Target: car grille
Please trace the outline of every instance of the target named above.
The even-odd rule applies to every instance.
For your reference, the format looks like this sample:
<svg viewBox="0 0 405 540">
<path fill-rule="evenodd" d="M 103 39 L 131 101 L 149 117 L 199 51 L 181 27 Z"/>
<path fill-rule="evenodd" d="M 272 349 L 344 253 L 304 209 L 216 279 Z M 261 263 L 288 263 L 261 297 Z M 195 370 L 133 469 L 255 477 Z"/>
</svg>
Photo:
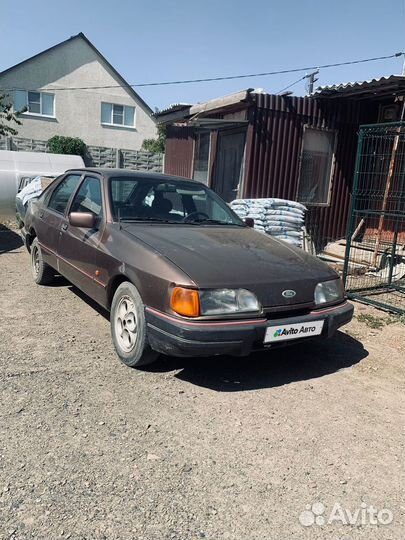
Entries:
<svg viewBox="0 0 405 540">
<path fill-rule="evenodd" d="M 266 309 L 265 316 L 268 320 L 276 320 L 282 318 L 296 317 L 306 315 L 310 313 L 312 307 L 304 307 L 298 308 L 293 306 L 289 307 L 284 306 L 277 308 L 270 308 Z"/>
</svg>

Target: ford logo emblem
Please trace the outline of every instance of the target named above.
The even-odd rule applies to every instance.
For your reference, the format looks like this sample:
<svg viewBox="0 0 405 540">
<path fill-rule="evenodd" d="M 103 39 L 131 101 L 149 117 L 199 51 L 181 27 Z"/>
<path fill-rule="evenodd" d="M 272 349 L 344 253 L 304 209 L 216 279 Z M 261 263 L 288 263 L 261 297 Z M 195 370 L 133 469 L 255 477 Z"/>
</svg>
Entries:
<svg viewBox="0 0 405 540">
<path fill-rule="evenodd" d="M 293 290 L 285 290 L 282 292 L 282 296 L 286 298 L 292 298 L 296 296 L 296 292 Z"/>
</svg>

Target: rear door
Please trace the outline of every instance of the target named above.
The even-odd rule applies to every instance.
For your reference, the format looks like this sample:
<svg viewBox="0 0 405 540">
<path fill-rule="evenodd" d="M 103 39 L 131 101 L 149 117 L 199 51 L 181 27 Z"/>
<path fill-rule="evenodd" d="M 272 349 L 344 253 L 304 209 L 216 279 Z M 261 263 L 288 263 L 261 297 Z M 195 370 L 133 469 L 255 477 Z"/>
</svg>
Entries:
<svg viewBox="0 0 405 540">
<path fill-rule="evenodd" d="M 38 240 L 40 244 L 45 262 L 59 271 L 57 256 L 60 229 L 69 201 L 78 185 L 82 174 L 77 173 L 75 174 L 69 174 L 62 178 L 54 189 L 45 195 L 43 202 L 39 208 L 35 225 Z"/>
<path fill-rule="evenodd" d="M 86 175 L 74 196 L 68 211 L 61 221 L 58 248 L 60 271 L 66 278 L 90 296 L 97 299 L 100 293 L 99 289 L 101 285 L 100 280 L 97 280 L 96 255 L 105 224 L 105 214 L 101 180 L 98 176 Z M 95 225 L 92 229 L 75 227 L 70 224 L 68 217 L 71 212 L 91 212 L 95 218 Z"/>
</svg>

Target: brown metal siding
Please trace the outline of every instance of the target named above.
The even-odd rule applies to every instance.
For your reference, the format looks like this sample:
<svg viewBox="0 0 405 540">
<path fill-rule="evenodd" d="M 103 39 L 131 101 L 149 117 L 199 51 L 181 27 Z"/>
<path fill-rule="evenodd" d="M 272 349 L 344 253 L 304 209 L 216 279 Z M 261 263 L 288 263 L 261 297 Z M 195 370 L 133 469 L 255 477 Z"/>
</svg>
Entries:
<svg viewBox="0 0 405 540">
<path fill-rule="evenodd" d="M 185 127 L 169 126 L 167 130 L 166 147 L 165 156 L 164 173 L 188 178 L 192 178 L 193 145 L 193 129 Z"/>
<path fill-rule="evenodd" d="M 295 200 L 297 193 L 301 149 L 305 125 L 335 130 L 337 131 L 336 157 L 332 182 L 330 205 L 325 207 L 309 207 L 308 225 L 319 248 L 328 241 L 345 236 L 347 219 L 350 206 L 350 196 L 357 145 L 357 131 L 360 123 L 377 121 L 378 103 L 362 102 L 351 100 L 332 100 L 303 97 L 286 97 L 263 94 L 256 94 L 254 103 L 249 104 L 243 188 L 242 197 L 277 197 Z M 165 173 L 192 178 L 193 147 L 193 128 L 172 126 L 168 128 L 166 146 Z M 215 168 L 217 134 L 214 130 L 211 137 L 210 174 L 211 179 Z"/>
<path fill-rule="evenodd" d="M 296 200 L 302 140 L 305 125 L 322 128 L 337 130 L 336 158 L 332 184 L 330 205 L 326 207 L 310 207 L 308 222 L 318 229 L 313 233 L 322 238 L 323 244 L 326 240 L 340 238 L 345 234 L 348 211 L 350 206 L 350 190 L 353 174 L 359 118 L 359 106 L 355 103 L 320 102 L 312 98 L 286 97 L 258 94 L 256 98 L 256 103 L 250 111 L 250 121 L 248 129 L 244 189 L 243 197 L 277 197 Z"/>
</svg>

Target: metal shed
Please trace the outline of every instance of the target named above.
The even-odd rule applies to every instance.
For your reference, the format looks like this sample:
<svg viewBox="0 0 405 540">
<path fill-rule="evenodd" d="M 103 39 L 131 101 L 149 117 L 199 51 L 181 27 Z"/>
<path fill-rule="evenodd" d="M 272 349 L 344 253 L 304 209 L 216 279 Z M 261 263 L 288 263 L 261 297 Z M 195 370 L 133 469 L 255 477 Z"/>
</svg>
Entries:
<svg viewBox="0 0 405 540">
<path fill-rule="evenodd" d="M 228 201 L 244 197 L 278 197 L 301 201 L 308 207 L 308 227 L 319 251 L 329 241 L 344 237 L 346 230 L 350 201 L 359 124 L 385 121 L 385 114 L 396 120 L 400 111 L 397 95 L 405 94 L 405 78 L 395 76 L 378 80 L 321 88 L 312 96 L 273 95 L 249 89 L 201 104 L 163 111 L 157 115 L 158 122 L 168 124 L 165 163 L 165 173 L 203 180 Z"/>
</svg>

